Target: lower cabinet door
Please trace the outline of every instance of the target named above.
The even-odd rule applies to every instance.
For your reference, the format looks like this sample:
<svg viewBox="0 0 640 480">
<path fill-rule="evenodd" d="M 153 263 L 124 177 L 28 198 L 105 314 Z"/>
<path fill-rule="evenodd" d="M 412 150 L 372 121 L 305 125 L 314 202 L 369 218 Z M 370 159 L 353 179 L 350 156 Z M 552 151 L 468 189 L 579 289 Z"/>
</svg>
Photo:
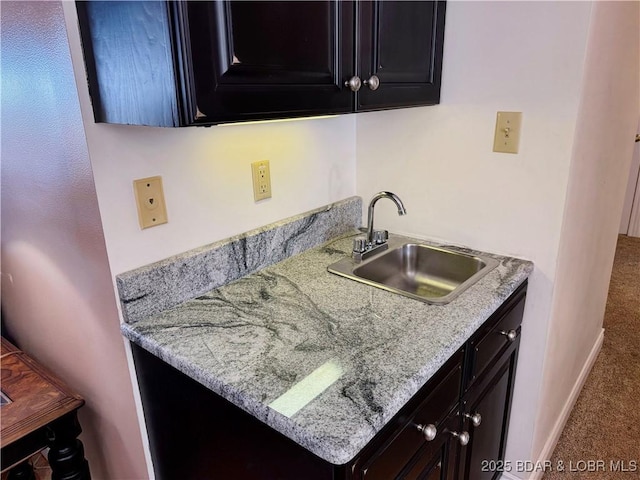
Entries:
<svg viewBox="0 0 640 480">
<path fill-rule="evenodd" d="M 460 479 L 471 480 L 492 480 L 500 478 L 503 472 L 508 471 L 504 461 L 504 453 L 506 444 L 511 401 L 519 341 L 519 336 L 508 350 L 504 352 L 502 357 L 487 374 L 468 394 L 468 398 L 463 401 L 464 423 L 465 430 L 469 432 L 469 443 L 460 449 Z"/>
<path fill-rule="evenodd" d="M 450 432 L 456 432 L 457 428 L 460 424 L 458 412 L 456 411 L 441 425 L 441 429 L 433 440 L 425 443 L 421 449 L 407 465 L 397 478 L 404 480 L 453 480 L 455 475 L 457 452 L 457 442 Z"/>
<path fill-rule="evenodd" d="M 426 473 L 442 471 L 441 475 L 430 478 L 448 479 L 448 463 L 451 458 L 448 452 L 448 441 L 451 435 L 444 433 L 453 430 L 461 423 L 459 412 L 460 387 L 462 378 L 462 368 L 463 350 L 454 355 L 395 417 L 361 453 L 348 468 L 353 471 L 353 480 L 389 480 L 405 478 L 425 478 Z"/>
</svg>

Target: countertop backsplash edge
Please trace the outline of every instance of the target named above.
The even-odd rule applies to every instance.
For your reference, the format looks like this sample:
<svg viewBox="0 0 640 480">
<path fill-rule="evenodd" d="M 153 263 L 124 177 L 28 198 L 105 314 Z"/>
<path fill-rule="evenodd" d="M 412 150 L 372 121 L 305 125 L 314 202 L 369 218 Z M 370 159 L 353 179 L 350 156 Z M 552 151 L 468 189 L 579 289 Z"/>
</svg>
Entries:
<svg viewBox="0 0 640 480">
<path fill-rule="evenodd" d="M 338 236 L 351 232 L 362 225 L 362 198 L 355 196 L 260 227 L 244 233 L 203 246 L 115 276 L 124 322 L 133 323 L 165 310 L 252 273 L 319 245 Z"/>
</svg>

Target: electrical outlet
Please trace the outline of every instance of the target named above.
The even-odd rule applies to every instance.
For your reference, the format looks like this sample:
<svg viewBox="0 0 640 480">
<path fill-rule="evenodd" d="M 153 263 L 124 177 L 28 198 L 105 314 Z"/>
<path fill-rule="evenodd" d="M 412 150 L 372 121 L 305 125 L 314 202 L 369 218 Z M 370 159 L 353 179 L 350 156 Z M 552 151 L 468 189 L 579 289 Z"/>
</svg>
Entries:
<svg viewBox="0 0 640 480">
<path fill-rule="evenodd" d="M 493 150 L 494 152 L 511 153 L 518 153 L 519 141 L 521 128 L 522 112 L 497 112 L 496 125 Z"/>
<path fill-rule="evenodd" d="M 267 198 L 271 198 L 271 190 L 270 177 L 269 160 L 264 160 L 251 163 L 253 181 L 254 199 L 256 201 L 262 200 Z"/>
<path fill-rule="evenodd" d="M 138 213 L 139 222 L 141 229 L 147 228 L 166 223 L 168 222 L 161 176 L 156 176 L 135 180 L 133 181 Z"/>
</svg>

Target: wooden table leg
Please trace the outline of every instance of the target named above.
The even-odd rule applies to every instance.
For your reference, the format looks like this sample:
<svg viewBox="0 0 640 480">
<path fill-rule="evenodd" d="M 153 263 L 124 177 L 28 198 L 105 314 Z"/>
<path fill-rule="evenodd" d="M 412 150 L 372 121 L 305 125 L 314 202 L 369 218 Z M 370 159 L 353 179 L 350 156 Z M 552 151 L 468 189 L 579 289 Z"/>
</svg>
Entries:
<svg viewBox="0 0 640 480">
<path fill-rule="evenodd" d="M 35 476 L 33 468 L 30 462 L 28 460 L 11 469 L 8 475 L 7 480 L 35 480 Z"/>
<path fill-rule="evenodd" d="M 89 480 L 91 479 L 88 463 L 84 456 L 84 448 L 82 442 L 76 438 L 81 432 L 81 428 L 77 418 L 76 412 L 74 411 L 52 422 L 47 428 L 47 435 L 50 450 L 48 456 L 49 463 L 52 471 L 52 480 Z"/>
</svg>

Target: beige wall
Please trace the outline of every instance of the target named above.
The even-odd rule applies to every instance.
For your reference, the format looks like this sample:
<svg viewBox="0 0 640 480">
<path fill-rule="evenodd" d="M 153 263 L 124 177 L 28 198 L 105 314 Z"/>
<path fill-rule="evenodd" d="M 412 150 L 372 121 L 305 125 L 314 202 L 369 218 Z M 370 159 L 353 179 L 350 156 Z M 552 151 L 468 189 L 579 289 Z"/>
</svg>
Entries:
<svg viewBox="0 0 640 480">
<path fill-rule="evenodd" d="M 2 54 L 2 288 L 3 332 L 10 332 L 21 348 L 59 376 L 86 399 L 86 404 L 80 411 L 83 440 L 93 479 L 147 479 L 142 442 L 115 301 L 94 183 L 88 155 L 68 48 L 61 2 L 2 2 L 1 8 Z"/>
<path fill-rule="evenodd" d="M 536 424 L 534 453 L 542 449 L 586 361 L 590 351 L 601 331 L 628 174 L 634 147 L 640 89 L 640 51 L 638 41 L 640 33 L 640 2 L 597 2 L 593 6 L 579 107 L 559 249 L 557 271 L 547 343 L 541 404 Z"/>
</svg>

